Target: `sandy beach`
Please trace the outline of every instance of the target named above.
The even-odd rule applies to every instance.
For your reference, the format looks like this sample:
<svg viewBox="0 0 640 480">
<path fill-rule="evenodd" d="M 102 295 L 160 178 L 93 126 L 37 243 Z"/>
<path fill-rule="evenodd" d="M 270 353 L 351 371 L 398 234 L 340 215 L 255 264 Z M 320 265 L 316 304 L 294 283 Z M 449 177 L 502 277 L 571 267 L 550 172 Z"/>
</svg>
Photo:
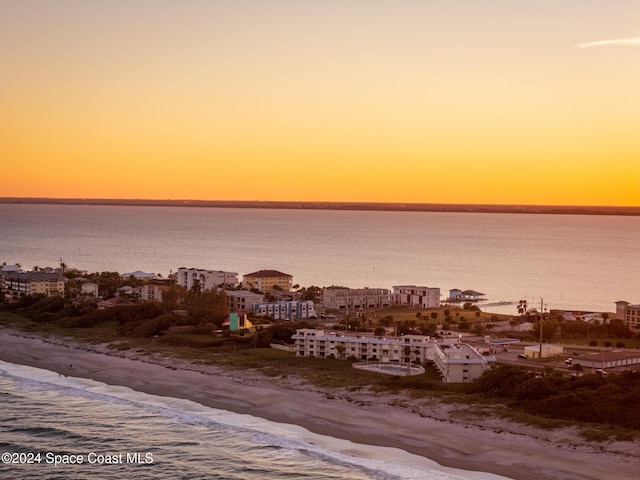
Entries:
<svg viewBox="0 0 640 480">
<path fill-rule="evenodd" d="M 144 356 L 131 352 L 116 352 L 102 345 L 86 345 L 57 338 L 47 338 L 0 328 L 0 360 L 49 370 L 75 377 L 88 378 L 112 385 L 122 385 L 144 393 L 188 399 L 210 407 L 257 416 L 273 421 L 301 426 L 313 432 L 364 444 L 395 447 L 433 460 L 444 466 L 468 470 L 489 472 L 519 480 L 542 479 L 635 479 L 640 476 L 640 442 L 589 443 L 581 439 L 574 429 L 539 430 L 497 419 L 461 419 L 450 413 L 456 406 L 443 405 L 426 399 L 415 400 L 401 395 L 386 395 L 338 390 L 324 391 L 305 384 L 301 379 L 290 378 L 274 380 L 249 371 L 239 373 L 214 366 L 194 365 L 178 360 Z"/>
</svg>

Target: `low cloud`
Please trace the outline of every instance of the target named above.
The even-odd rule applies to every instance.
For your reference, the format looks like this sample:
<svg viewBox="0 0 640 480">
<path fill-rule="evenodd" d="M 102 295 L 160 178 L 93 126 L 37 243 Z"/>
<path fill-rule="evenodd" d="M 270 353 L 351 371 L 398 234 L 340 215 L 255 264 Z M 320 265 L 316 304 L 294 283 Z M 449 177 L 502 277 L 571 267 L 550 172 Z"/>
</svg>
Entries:
<svg viewBox="0 0 640 480">
<path fill-rule="evenodd" d="M 619 39 L 598 41 L 592 42 L 584 43 L 577 45 L 580 48 L 584 48 L 597 46 L 612 45 L 621 45 L 636 46 L 640 46 L 640 37 L 633 38 Z"/>
</svg>

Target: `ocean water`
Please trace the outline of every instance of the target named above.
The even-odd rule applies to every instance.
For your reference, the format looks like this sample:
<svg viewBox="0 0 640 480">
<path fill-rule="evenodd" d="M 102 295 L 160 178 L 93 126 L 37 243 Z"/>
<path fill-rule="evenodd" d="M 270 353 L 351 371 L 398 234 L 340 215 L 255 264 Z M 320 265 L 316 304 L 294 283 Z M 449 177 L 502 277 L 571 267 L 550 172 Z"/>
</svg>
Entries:
<svg viewBox="0 0 640 480">
<path fill-rule="evenodd" d="M 139 270 L 167 275 L 181 266 L 232 271 L 242 275 L 261 269 L 276 269 L 293 275 L 295 283 L 302 285 L 390 288 L 394 285 L 411 284 L 439 287 L 445 296 L 451 288 L 471 289 L 485 293 L 489 302 L 527 300 L 531 306 L 539 306 L 542 298 L 547 308 L 614 311 L 614 301 L 640 302 L 640 217 L 409 212 L 381 212 L 152 207 L 0 204 L 0 262 L 21 263 L 24 268 L 57 266 L 61 257 L 67 265 L 90 271 L 117 271 L 121 273 Z M 516 306 L 488 308 L 495 312 L 516 314 Z"/>
<path fill-rule="evenodd" d="M 182 399 L 154 396 L 89 380 L 62 376 L 46 370 L 0 362 L 0 478 L 57 480 L 62 479 L 178 479 L 262 480 L 266 479 L 419 480 L 498 480 L 507 478 L 481 472 L 472 472 L 442 467 L 428 460 L 396 449 L 361 445 L 311 433 L 303 428 L 210 408 Z"/>
</svg>

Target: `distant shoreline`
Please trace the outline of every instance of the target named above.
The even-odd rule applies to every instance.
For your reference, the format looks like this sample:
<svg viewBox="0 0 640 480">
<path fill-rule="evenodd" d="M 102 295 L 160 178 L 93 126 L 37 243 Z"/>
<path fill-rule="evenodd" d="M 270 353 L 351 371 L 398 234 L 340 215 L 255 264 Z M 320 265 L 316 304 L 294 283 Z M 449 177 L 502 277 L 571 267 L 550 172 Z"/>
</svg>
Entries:
<svg viewBox="0 0 640 480">
<path fill-rule="evenodd" d="M 529 214 L 599 215 L 640 216 L 640 207 L 597 206 L 505 205 L 475 204 L 399 203 L 355 202 L 326 202 L 280 201 L 189 200 L 104 199 L 62 198 L 0 197 L 0 204 L 43 204 L 66 205 L 88 205 L 176 207 L 225 208 L 252 208 L 275 209 L 314 210 L 364 211 L 444 212 L 449 213 L 496 213 Z"/>
</svg>

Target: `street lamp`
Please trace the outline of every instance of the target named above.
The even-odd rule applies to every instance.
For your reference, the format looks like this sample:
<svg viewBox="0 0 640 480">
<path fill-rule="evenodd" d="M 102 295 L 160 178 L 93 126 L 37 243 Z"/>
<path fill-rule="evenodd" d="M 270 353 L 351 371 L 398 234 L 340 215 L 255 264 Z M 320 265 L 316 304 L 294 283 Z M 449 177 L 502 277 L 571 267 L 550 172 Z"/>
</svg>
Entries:
<svg viewBox="0 0 640 480">
<path fill-rule="evenodd" d="M 543 333 L 543 327 L 544 313 L 546 312 L 546 308 L 544 306 L 543 300 L 541 297 L 541 304 L 539 318 L 540 316 L 539 325 L 540 334 L 539 339 L 540 344 L 539 347 L 539 359 L 542 360 L 542 355 Z"/>
</svg>

